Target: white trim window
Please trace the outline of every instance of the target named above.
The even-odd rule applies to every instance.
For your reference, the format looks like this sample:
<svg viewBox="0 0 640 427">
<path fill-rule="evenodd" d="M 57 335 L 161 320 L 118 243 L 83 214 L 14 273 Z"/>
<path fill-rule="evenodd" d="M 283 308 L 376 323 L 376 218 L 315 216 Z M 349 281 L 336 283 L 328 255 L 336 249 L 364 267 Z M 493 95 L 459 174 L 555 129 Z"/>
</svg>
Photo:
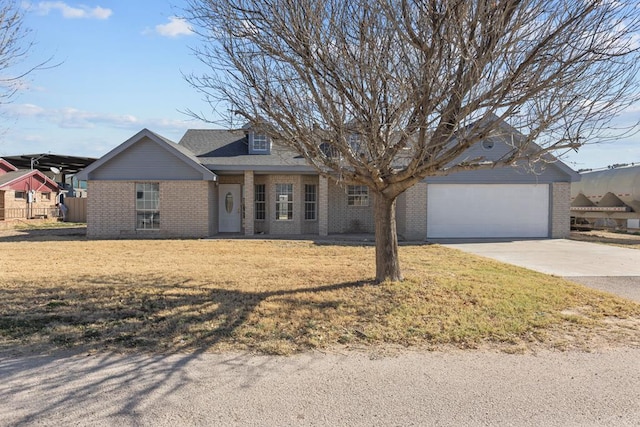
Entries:
<svg viewBox="0 0 640 427">
<path fill-rule="evenodd" d="M 348 206 L 369 206 L 369 187 L 362 185 L 347 185 L 347 202 Z"/>
<path fill-rule="evenodd" d="M 254 151 L 258 151 L 265 152 L 269 150 L 269 143 L 268 138 L 266 134 L 261 134 L 257 133 L 253 135 L 253 149 Z"/>
<path fill-rule="evenodd" d="M 293 184 L 289 183 L 290 184 L 276 184 L 275 198 L 276 204 L 276 220 L 280 221 L 293 220 Z"/>
<path fill-rule="evenodd" d="M 136 230 L 160 230 L 159 196 L 159 183 L 136 183 Z"/>
<path fill-rule="evenodd" d="M 362 153 L 361 146 L 361 138 L 360 134 L 356 133 L 351 133 L 348 137 L 348 143 L 353 153 L 358 154 Z"/>
<path fill-rule="evenodd" d="M 256 184 L 254 191 L 255 213 L 255 220 L 266 220 L 266 184 Z"/>
<path fill-rule="evenodd" d="M 317 186 L 314 184 L 304 184 L 305 191 L 304 212 L 304 219 L 306 220 L 313 221 L 317 219 Z"/>
</svg>

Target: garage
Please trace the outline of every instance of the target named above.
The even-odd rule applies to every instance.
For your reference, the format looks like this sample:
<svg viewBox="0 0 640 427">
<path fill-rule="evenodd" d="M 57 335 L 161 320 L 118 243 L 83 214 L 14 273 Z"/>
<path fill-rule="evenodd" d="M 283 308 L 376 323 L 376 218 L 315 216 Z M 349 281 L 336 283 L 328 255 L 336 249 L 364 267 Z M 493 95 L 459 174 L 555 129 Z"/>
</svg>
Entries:
<svg viewBox="0 0 640 427">
<path fill-rule="evenodd" d="M 428 184 L 427 189 L 427 238 L 532 238 L 549 236 L 549 184 Z"/>
</svg>

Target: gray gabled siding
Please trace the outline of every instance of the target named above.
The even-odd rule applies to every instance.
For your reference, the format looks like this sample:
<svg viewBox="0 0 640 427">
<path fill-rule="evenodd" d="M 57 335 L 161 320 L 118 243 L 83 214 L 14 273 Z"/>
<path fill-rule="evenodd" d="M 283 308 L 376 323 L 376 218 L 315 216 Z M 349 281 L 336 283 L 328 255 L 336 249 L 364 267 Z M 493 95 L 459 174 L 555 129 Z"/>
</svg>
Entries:
<svg viewBox="0 0 640 427">
<path fill-rule="evenodd" d="M 494 183 L 533 184 L 571 181 L 571 176 L 557 163 L 547 163 L 540 161 L 532 164 L 521 162 L 517 166 L 499 167 L 488 169 L 474 170 L 459 172 L 444 176 L 428 177 L 424 180 L 429 183 L 466 183 L 471 184 L 476 183 L 489 184 Z M 453 163 L 483 159 L 487 161 L 496 160 L 508 155 L 512 148 L 499 139 L 493 139 L 493 148 L 486 150 L 481 142 L 471 147 L 457 159 Z"/>
<path fill-rule="evenodd" d="M 90 180 L 194 180 L 202 179 L 202 174 L 191 167 L 172 153 L 145 137 L 113 158 L 91 173 Z"/>
<path fill-rule="evenodd" d="M 424 180 L 430 183 L 473 184 L 539 184 L 556 182 L 561 181 L 568 182 L 569 178 L 564 173 L 560 171 L 552 165 L 544 165 L 544 168 L 538 165 L 538 170 L 532 171 L 525 166 L 507 167 L 503 167 L 492 169 L 460 172 L 444 176 L 428 177 Z"/>
</svg>

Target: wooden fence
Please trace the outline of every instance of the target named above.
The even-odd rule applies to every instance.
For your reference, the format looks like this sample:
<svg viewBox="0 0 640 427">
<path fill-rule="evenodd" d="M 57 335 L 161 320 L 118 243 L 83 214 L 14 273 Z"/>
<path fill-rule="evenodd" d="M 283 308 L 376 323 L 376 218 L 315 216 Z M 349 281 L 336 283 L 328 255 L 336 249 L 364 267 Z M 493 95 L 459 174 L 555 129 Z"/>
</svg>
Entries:
<svg viewBox="0 0 640 427">
<path fill-rule="evenodd" d="M 68 210 L 66 216 L 66 222 L 87 222 L 87 198 L 79 198 L 67 197 L 64 199 L 64 203 Z"/>
<path fill-rule="evenodd" d="M 58 207 L 38 207 L 30 206 L 32 207 L 20 208 L 0 208 L 0 220 L 25 219 L 33 219 L 58 218 Z"/>
<path fill-rule="evenodd" d="M 58 207 L 41 207 L 29 206 L 22 208 L 0 208 L 0 221 L 22 219 L 52 219 L 59 218 L 60 212 Z M 64 199 L 65 206 L 67 207 L 66 222 L 75 222 L 86 223 L 87 217 L 87 198 L 74 198 L 68 197 Z"/>
</svg>

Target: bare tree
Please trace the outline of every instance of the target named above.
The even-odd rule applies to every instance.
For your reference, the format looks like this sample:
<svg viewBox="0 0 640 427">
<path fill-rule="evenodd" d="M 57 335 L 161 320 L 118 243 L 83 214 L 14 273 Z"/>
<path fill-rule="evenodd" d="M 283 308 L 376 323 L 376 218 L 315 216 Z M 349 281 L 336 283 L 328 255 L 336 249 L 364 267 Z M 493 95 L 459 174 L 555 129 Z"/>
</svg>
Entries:
<svg viewBox="0 0 640 427">
<path fill-rule="evenodd" d="M 27 56 L 34 44 L 30 37 L 31 30 L 24 26 L 23 10 L 20 4 L 12 0 L 0 0 L 0 105 L 9 103 L 22 86 L 23 79 L 35 70 L 49 68 L 56 65 L 50 65 L 51 58 L 22 70 L 18 69 L 19 65 L 25 62 Z"/>
<path fill-rule="evenodd" d="M 400 194 L 426 177 L 473 169 L 489 168 L 541 160 L 550 152 L 560 153 L 606 137 L 611 139 L 625 130 L 613 128 L 612 119 L 639 98 L 636 76 L 639 67 L 638 34 L 640 14 L 634 2 L 600 0 L 188 0 L 187 17 L 203 42 L 195 54 L 211 72 L 186 77 L 191 84 L 204 93 L 211 105 L 256 124 L 267 123 L 270 137 L 300 153 L 322 174 L 340 182 L 368 186 L 374 197 L 377 281 L 401 280 L 395 219 L 395 201 Z M 502 132 L 504 121 L 523 135 L 513 142 L 510 153 L 499 160 L 460 157 L 469 147 L 490 136 Z"/>
</svg>

